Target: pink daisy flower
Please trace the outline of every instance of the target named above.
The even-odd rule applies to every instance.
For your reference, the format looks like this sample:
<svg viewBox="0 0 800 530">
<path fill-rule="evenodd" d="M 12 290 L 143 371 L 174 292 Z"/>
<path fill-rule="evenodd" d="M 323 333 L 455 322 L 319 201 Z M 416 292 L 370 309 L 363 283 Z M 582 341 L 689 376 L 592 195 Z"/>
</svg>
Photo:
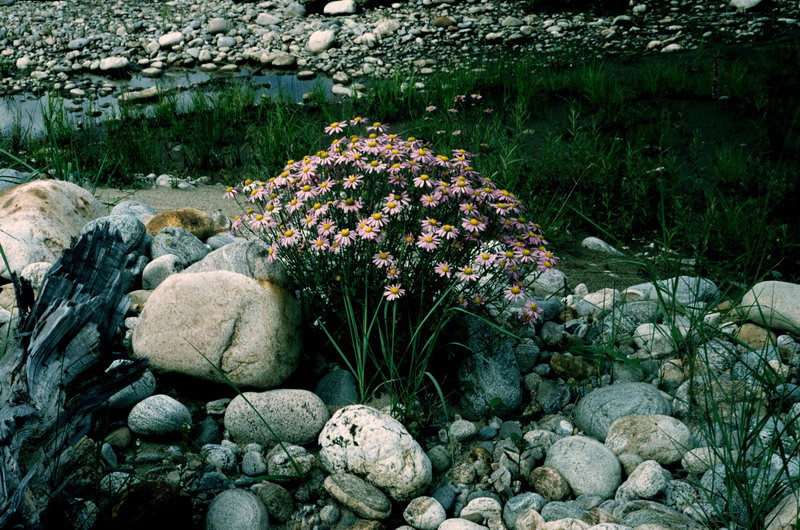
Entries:
<svg viewBox="0 0 800 530">
<path fill-rule="evenodd" d="M 463 282 L 474 280 L 478 278 L 477 272 L 474 268 L 466 266 L 460 268 L 455 276 Z"/>
<path fill-rule="evenodd" d="M 495 260 L 495 255 L 486 251 L 482 251 L 484 252 L 479 253 L 475 260 L 478 264 L 486 266 L 491 265 Z"/>
<path fill-rule="evenodd" d="M 318 233 L 322 236 L 329 236 L 336 231 L 336 225 L 332 220 L 328 219 L 323 219 L 325 220 L 320 221 L 317 227 Z"/>
<path fill-rule="evenodd" d="M 395 279 L 399 277 L 399 271 L 395 266 L 391 266 L 387 269 L 386 274 L 387 272 L 387 277 L 391 279 Z"/>
<path fill-rule="evenodd" d="M 367 126 L 366 129 L 368 131 L 373 131 L 378 133 L 382 133 L 389 129 L 387 124 L 383 124 L 379 122 L 374 122 L 371 126 Z"/>
<path fill-rule="evenodd" d="M 367 119 L 359 116 L 354 118 L 349 122 L 351 126 L 352 126 L 367 122 Z"/>
<path fill-rule="evenodd" d="M 347 126 L 347 122 L 333 122 L 328 126 L 324 128 L 324 132 L 330 135 L 342 132 L 343 128 Z"/>
<path fill-rule="evenodd" d="M 436 234 L 445 239 L 454 239 L 458 237 L 459 233 L 458 229 L 452 225 L 448 224 L 443 224 Z"/>
<path fill-rule="evenodd" d="M 395 284 L 391 285 L 387 285 L 382 296 L 386 297 L 390 301 L 396 300 L 405 294 L 405 289 L 401 288 L 400 284 Z"/>
<path fill-rule="evenodd" d="M 385 214 L 389 215 L 393 215 L 401 211 L 402 207 L 400 203 L 393 200 L 389 200 L 386 204 L 382 210 Z"/>
<path fill-rule="evenodd" d="M 462 218 L 462 226 L 467 232 L 476 233 L 482 232 L 486 227 L 486 223 L 479 219 L 475 217 L 469 218 Z"/>
<path fill-rule="evenodd" d="M 372 261 L 375 265 L 381 268 L 387 267 L 391 265 L 394 261 L 393 256 L 387 252 L 383 251 L 380 251 L 374 255 Z"/>
<path fill-rule="evenodd" d="M 231 199 L 235 197 L 237 195 L 238 191 L 236 188 L 232 187 L 228 187 L 223 197 L 227 199 Z"/>
<path fill-rule="evenodd" d="M 421 204 L 425 207 L 435 207 L 439 205 L 442 198 L 441 194 L 437 192 L 433 192 L 435 193 L 427 194 L 423 195 L 420 199 Z"/>
<path fill-rule="evenodd" d="M 356 200 L 352 198 L 346 198 L 338 201 L 337 206 L 345 212 L 345 213 L 358 212 L 361 210 L 363 204 L 361 200 Z"/>
<path fill-rule="evenodd" d="M 452 269 L 449 263 L 445 262 L 441 262 L 436 265 L 434 271 L 442 277 L 447 277 L 449 278 L 452 274 Z"/>
<path fill-rule="evenodd" d="M 419 187 L 433 187 L 434 183 L 430 176 L 426 174 L 421 174 L 414 177 L 413 182 L 414 186 Z"/>
<path fill-rule="evenodd" d="M 378 229 L 360 222 L 357 232 L 361 239 L 366 240 L 373 240 L 377 239 L 380 233 L 379 227 Z"/>
<path fill-rule="evenodd" d="M 341 247 L 345 247 L 352 243 L 355 239 L 355 234 L 349 229 L 343 229 L 334 236 L 334 242 Z"/>
<path fill-rule="evenodd" d="M 524 297 L 524 291 L 522 287 L 516 284 L 508 286 L 503 292 L 505 300 L 513 301 L 518 300 Z"/>
<path fill-rule="evenodd" d="M 328 249 L 330 245 L 328 238 L 318 237 L 310 242 L 310 247 L 312 251 L 320 252 Z"/>
<path fill-rule="evenodd" d="M 433 105 L 429 105 L 431 106 L 427 106 L 425 109 L 426 112 L 432 112 L 438 109 L 437 108 L 437 107 Z"/>
<path fill-rule="evenodd" d="M 300 237 L 299 233 L 295 230 L 291 228 L 287 228 L 281 232 L 280 245 L 286 247 L 294 245 L 298 242 Z"/>
<path fill-rule="evenodd" d="M 423 233 L 418 237 L 417 242 L 417 246 L 422 249 L 426 251 L 432 251 L 436 249 L 439 245 L 441 241 L 439 237 L 432 233 Z"/>
<path fill-rule="evenodd" d="M 270 245 L 267 251 L 267 257 L 266 259 L 268 263 L 273 263 L 277 258 L 278 254 L 278 250 L 277 245 L 273 243 L 274 244 Z"/>
</svg>

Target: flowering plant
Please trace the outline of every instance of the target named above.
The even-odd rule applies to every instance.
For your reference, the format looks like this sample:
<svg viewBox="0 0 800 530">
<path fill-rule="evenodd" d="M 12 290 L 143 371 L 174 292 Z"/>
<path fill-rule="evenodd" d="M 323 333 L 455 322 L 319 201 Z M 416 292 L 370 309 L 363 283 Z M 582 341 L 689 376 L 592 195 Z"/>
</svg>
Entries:
<svg viewBox="0 0 800 530">
<path fill-rule="evenodd" d="M 374 316 L 362 320 L 361 333 L 373 328 L 378 308 L 391 303 L 393 319 L 399 314 L 417 315 L 417 324 L 438 333 L 441 321 L 429 314 L 458 306 L 474 309 L 491 303 L 496 307 L 517 300 L 519 318 L 528 323 L 535 321 L 541 311 L 527 293 L 531 275 L 551 268 L 557 259 L 548 250 L 539 225 L 525 218 L 523 205 L 512 193 L 498 188 L 490 178 L 480 176 L 472 165 L 472 154 L 461 149 L 445 154 L 434 153 L 424 141 L 388 134 L 386 125 L 359 117 L 325 126 L 325 132 L 335 137 L 327 149 L 299 160 L 290 160 L 280 174 L 260 182 L 248 180 L 227 190 L 226 196 L 244 201 L 245 214 L 234 218 L 233 229 L 249 229 L 269 245 L 269 259 L 282 261 L 325 326 L 340 320 Z M 365 135 L 343 135 L 346 130 L 365 124 Z M 405 337 L 421 337 L 420 329 L 410 326 Z M 401 367 L 393 377 L 408 377 Z"/>
</svg>

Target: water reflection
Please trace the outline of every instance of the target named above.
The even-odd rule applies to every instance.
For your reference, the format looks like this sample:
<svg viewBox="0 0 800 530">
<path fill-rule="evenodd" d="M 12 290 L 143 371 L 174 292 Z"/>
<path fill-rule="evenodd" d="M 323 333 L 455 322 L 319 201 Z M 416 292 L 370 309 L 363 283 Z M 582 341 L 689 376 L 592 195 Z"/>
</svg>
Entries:
<svg viewBox="0 0 800 530">
<path fill-rule="evenodd" d="M 160 78 L 154 79 L 135 74 L 129 80 L 117 80 L 96 76 L 88 76 L 94 86 L 112 83 L 119 91 L 112 95 L 77 98 L 62 97 L 61 93 L 23 94 L 10 95 L 0 99 L 0 133 L 5 134 L 16 132 L 33 136 L 41 136 L 45 130 L 44 116 L 56 109 L 63 109 L 66 118 L 76 124 L 90 117 L 100 121 L 120 116 L 119 94 L 155 87 L 162 93 L 168 92 L 174 98 L 178 112 L 185 112 L 191 108 L 192 95 L 197 89 L 207 93 L 233 82 L 243 82 L 253 87 L 257 98 L 268 98 L 285 97 L 294 102 L 302 102 L 303 95 L 321 86 L 330 98 L 331 79 L 320 77 L 303 81 L 293 74 L 280 74 L 243 70 L 227 75 L 199 71 L 167 72 Z M 133 104 L 150 115 L 155 108 L 155 99 Z"/>
</svg>

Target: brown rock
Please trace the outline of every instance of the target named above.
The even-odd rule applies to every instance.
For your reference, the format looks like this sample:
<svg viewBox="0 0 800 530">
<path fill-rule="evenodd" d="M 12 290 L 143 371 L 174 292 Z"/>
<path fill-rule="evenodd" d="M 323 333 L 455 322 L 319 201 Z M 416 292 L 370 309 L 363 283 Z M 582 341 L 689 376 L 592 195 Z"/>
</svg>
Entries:
<svg viewBox="0 0 800 530">
<path fill-rule="evenodd" d="M 798 508 L 798 493 L 791 493 L 783 498 L 767 517 L 765 522 L 769 522 L 766 530 L 790 530 L 796 528 L 797 523 L 800 518 L 800 511 Z"/>
<path fill-rule="evenodd" d="M 545 523 L 544 519 L 541 514 L 533 508 L 529 508 L 520 514 L 516 520 L 515 526 L 516 530 L 539 530 Z"/>
<path fill-rule="evenodd" d="M 447 28 L 455 25 L 454 21 L 448 17 L 444 16 L 441 16 L 436 18 L 431 21 L 431 25 L 435 27 L 443 28 Z"/>
<path fill-rule="evenodd" d="M 129 311 L 135 314 L 141 313 L 145 304 L 153 291 L 151 290 L 136 290 L 128 293 L 129 298 L 131 303 Z"/>
<path fill-rule="evenodd" d="M 548 501 L 560 501 L 566 498 L 570 492 L 570 488 L 567 482 L 558 471 L 549 467 L 543 466 L 533 470 L 530 474 L 528 479 L 529 483 L 533 490 L 541 495 Z"/>
<path fill-rule="evenodd" d="M 16 299 L 14 289 L 12 284 L 8 283 L 0 287 L 0 307 L 8 311 L 12 311 L 12 309 L 16 308 Z"/>
<path fill-rule="evenodd" d="M 165 211 L 158 214 L 151 218 L 146 224 L 147 231 L 152 235 L 156 234 L 166 227 L 176 227 L 181 228 L 193 234 L 199 239 L 204 240 L 219 232 L 224 230 L 224 227 L 220 226 L 221 220 L 215 220 L 213 216 L 205 212 L 192 208 L 183 208 L 181 209 Z"/>
<path fill-rule="evenodd" d="M 125 448 L 130 444 L 132 436 L 130 430 L 126 427 L 120 427 L 109 433 L 104 439 L 105 442 L 116 448 Z"/>
<path fill-rule="evenodd" d="M 555 354 L 551 357 L 550 364 L 555 371 L 560 375 L 566 378 L 584 379 L 594 374 L 597 370 L 595 365 L 581 358 L 568 355 L 559 354 Z"/>
<path fill-rule="evenodd" d="M 736 334 L 736 337 L 742 342 L 755 349 L 760 349 L 768 345 L 776 345 L 776 335 L 772 332 L 762 327 L 752 323 L 744 323 L 739 329 Z"/>
</svg>

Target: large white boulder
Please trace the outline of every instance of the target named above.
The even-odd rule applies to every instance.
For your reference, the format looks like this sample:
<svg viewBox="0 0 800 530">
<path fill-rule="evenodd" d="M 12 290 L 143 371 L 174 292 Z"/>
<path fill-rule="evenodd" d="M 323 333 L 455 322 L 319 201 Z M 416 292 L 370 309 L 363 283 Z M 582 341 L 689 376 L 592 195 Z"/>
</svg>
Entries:
<svg viewBox="0 0 800 530">
<path fill-rule="evenodd" d="M 338 410 L 323 428 L 318 439 L 321 449 L 319 456 L 321 464 L 330 473 L 346 472 L 360 475 L 368 482 L 385 491 L 395 500 L 405 501 L 419 495 L 431 482 L 432 474 L 431 462 L 419 444 L 413 439 L 404 426 L 392 417 L 373 408 L 362 405 L 351 405 Z"/>
<path fill-rule="evenodd" d="M 133 357 L 148 359 L 152 368 L 160 371 L 180 373 L 224 384 L 226 377 L 237 385 L 260 388 L 270 388 L 282 383 L 296 368 L 301 346 L 300 326 L 301 312 L 299 304 L 294 297 L 282 288 L 268 282 L 259 282 L 237 273 L 225 270 L 172 275 L 157 287 L 148 298 L 132 335 Z"/>
<path fill-rule="evenodd" d="M 753 322 L 770 328 L 791 331 L 796 333 L 800 328 L 800 284 L 777 281 L 766 281 L 754 285 L 742 298 L 739 308 L 744 317 Z"/>
<path fill-rule="evenodd" d="M 324 52 L 332 46 L 336 38 L 333 30 L 318 30 L 311 34 L 307 43 L 307 47 L 310 52 L 317 54 Z"/>
<path fill-rule="evenodd" d="M 0 243 L 9 262 L 11 270 L 18 274 L 29 264 L 39 262 L 54 263 L 60 256 L 64 249 L 70 247 L 72 238 L 79 236 L 84 225 L 90 221 L 105 214 L 103 207 L 89 192 L 74 184 L 65 181 L 49 180 L 38 180 L 11 188 L 0 194 Z M 0 259 L 0 277 L 10 280 L 10 273 Z"/>
</svg>

